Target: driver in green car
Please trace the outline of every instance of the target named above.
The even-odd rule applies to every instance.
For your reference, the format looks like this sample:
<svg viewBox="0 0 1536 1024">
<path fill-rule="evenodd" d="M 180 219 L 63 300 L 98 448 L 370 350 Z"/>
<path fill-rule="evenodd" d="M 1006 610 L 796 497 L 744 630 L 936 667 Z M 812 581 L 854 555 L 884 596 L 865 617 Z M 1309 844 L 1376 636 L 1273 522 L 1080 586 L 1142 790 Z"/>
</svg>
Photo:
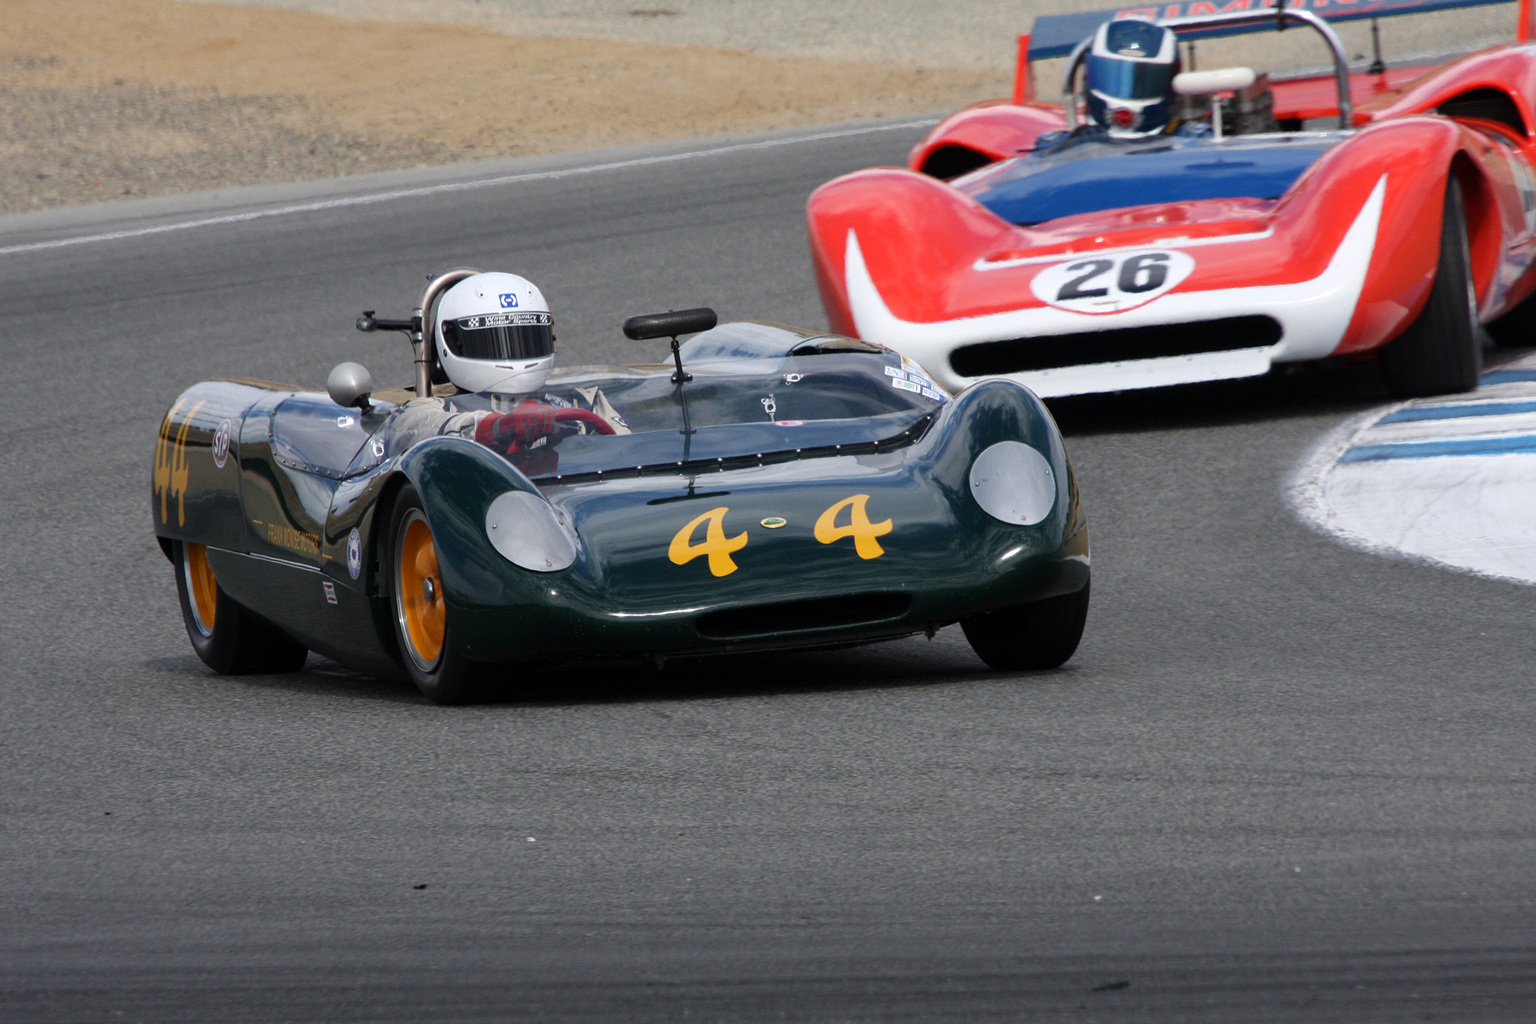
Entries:
<svg viewBox="0 0 1536 1024">
<path fill-rule="evenodd" d="M 597 387 L 569 389 L 560 393 L 540 393 L 554 366 L 554 338 L 551 313 L 540 289 L 524 278 L 504 272 L 478 273 L 454 284 L 439 300 L 432 342 L 441 368 L 458 390 L 489 398 L 489 408 L 457 410 L 441 397 L 408 400 L 398 416 L 395 429 L 412 442 L 423 437 L 450 434 L 468 437 L 509 456 L 552 445 L 563 432 L 613 434 L 630 432 L 623 419 Z"/>
</svg>

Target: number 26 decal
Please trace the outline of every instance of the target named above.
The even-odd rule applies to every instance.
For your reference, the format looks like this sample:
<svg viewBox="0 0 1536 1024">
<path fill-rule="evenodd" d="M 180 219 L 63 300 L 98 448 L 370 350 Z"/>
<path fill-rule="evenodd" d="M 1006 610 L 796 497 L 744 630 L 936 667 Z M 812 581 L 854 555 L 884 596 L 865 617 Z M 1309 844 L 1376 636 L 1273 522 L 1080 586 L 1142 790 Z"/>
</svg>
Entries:
<svg viewBox="0 0 1536 1024">
<path fill-rule="evenodd" d="M 723 505 L 697 516 L 674 534 L 667 555 L 674 564 L 683 565 L 700 556 L 707 556 L 709 572 L 716 577 L 728 575 L 738 568 L 730 554 L 748 545 L 747 531 L 728 537 L 725 532 L 724 518 L 729 508 Z M 880 557 L 885 552 L 876 539 L 892 531 L 893 527 L 890 518 L 878 523 L 871 523 L 866 507 L 870 495 L 857 494 L 833 504 L 820 515 L 814 526 L 813 535 L 821 544 L 832 544 L 844 538 L 852 538 L 857 556 L 865 560 Z M 696 543 L 693 536 L 704 526 L 704 539 Z M 839 525 L 845 511 L 847 523 Z"/>
<path fill-rule="evenodd" d="M 1057 308 L 1085 314 L 1103 314 L 1127 311 L 1148 303 L 1171 290 L 1188 277 L 1195 267 L 1194 259 L 1184 252 L 1173 250 L 1144 250 L 1067 261 L 1046 267 L 1037 274 L 1031 283 L 1031 289 L 1039 300 Z"/>
</svg>

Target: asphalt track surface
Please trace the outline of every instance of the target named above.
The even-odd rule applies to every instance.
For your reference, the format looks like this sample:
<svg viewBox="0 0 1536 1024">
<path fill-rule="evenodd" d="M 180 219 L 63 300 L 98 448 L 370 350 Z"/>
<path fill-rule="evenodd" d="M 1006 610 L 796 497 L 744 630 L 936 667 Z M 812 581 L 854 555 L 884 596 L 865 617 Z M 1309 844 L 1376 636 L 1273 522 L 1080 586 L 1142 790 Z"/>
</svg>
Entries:
<svg viewBox="0 0 1536 1024">
<path fill-rule="evenodd" d="M 124 206 L 0 221 L 0 325 L 5 361 L 0 782 L 0 1019 L 8 1021 L 1004 1021 L 1269 1022 L 1528 1021 L 1536 1018 L 1536 815 L 1531 589 L 1351 551 L 1299 524 L 1281 498 L 1287 474 L 1332 427 L 1386 399 L 1369 368 L 1325 369 L 1251 383 L 1056 404 L 1087 501 L 1094 542 L 1094 602 L 1081 651 L 1062 671 L 1015 675 L 987 671 L 957 631 L 846 651 L 542 672 L 538 696 L 455 710 L 314 658 L 302 675 L 232 679 L 209 674 L 185 642 L 170 569 L 152 540 L 148 486 L 157 418 L 185 384 L 223 373 L 317 383 L 337 360 L 362 359 L 380 379 L 409 379 L 403 344 L 351 330 L 357 311 L 406 312 L 430 272 L 465 264 L 524 272 L 555 302 L 564 361 L 647 360 L 659 354 L 618 334 L 623 315 L 712 303 L 727 317 L 821 324 L 800 218 L 808 190 L 840 171 L 900 159 L 916 128 L 676 155 L 700 144 Z"/>
</svg>

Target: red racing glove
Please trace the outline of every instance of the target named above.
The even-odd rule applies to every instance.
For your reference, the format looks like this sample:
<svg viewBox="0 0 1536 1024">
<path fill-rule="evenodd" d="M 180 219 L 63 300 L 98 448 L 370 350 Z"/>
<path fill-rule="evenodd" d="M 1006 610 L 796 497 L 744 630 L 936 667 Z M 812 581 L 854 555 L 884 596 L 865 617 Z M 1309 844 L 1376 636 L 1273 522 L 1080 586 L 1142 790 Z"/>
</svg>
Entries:
<svg viewBox="0 0 1536 1024">
<path fill-rule="evenodd" d="M 547 404 L 527 398 L 507 413 L 485 416 L 476 426 L 475 441 L 496 449 L 510 452 L 524 450 L 533 442 L 554 432 L 556 428 L 555 410 Z"/>
</svg>

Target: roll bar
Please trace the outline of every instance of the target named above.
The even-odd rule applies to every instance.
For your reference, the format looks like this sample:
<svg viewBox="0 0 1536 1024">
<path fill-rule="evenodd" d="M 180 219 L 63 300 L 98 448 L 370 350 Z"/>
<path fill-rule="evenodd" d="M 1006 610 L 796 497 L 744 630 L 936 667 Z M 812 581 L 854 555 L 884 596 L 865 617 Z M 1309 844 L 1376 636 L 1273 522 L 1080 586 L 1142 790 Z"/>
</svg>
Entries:
<svg viewBox="0 0 1536 1024">
<path fill-rule="evenodd" d="M 433 305 L 443 291 L 462 280 L 480 273 L 479 269 L 464 267 L 449 270 L 431 279 L 424 292 L 419 306 L 413 310 L 411 340 L 415 357 L 415 390 L 419 398 L 431 397 L 431 362 L 428 336 L 435 333 L 435 325 L 426 321 L 431 314 Z"/>
<path fill-rule="evenodd" d="M 1177 32 L 1274 22 L 1277 31 L 1282 30 L 1288 22 L 1309 26 L 1322 35 L 1333 55 L 1336 81 L 1339 95 L 1339 125 L 1341 129 L 1353 128 L 1353 108 L 1347 59 L 1342 41 L 1336 32 L 1324 19 L 1309 11 L 1289 9 L 1281 6 L 1271 10 L 1241 12 L 1159 19 L 1155 23 Z M 1092 34 L 1073 49 L 1064 71 L 1062 88 L 1066 129 L 1072 132 L 1077 126 L 1077 93 L 1075 83 L 1078 71 L 1092 42 Z"/>
</svg>

